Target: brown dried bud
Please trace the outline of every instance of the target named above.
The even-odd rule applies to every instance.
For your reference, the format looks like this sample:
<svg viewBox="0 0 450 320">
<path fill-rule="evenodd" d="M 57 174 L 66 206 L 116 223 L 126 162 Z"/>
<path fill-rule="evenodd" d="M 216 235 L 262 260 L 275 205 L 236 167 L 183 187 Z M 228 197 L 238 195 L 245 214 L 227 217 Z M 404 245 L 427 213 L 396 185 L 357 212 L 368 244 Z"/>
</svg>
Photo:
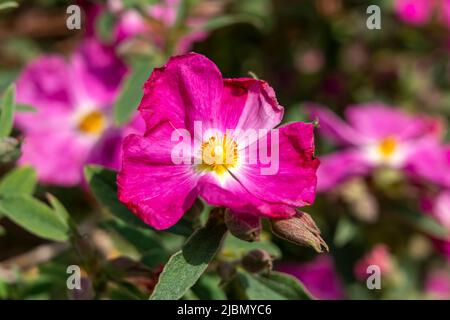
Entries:
<svg viewBox="0 0 450 320">
<path fill-rule="evenodd" d="M 310 246 L 318 252 L 329 251 L 328 247 L 324 240 L 321 238 L 319 229 L 311 217 L 307 214 L 303 212 L 298 212 L 296 215 L 288 219 L 270 219 L 272 232 L 279 237 L 298 245 L 306 246 Z"/>
<path fill-rule="evenodd" d="M 241 262 L 242 266 L 249 272 L 254 273 L 260 272 L 264 270 L 272 270 L 273 262 L 273 257 L 269 253 L 264 250 L 260 249 L 256 249 L 251 251 L 245 256 L 243 258 Z"/>
<path fill-rule="evenodd" d="M 232 212 L 229 210 L 225 210 L 225 223 L 227 227 L 231 234 L 240 239 L 248 242 L 259 241 L 260 234 L 261 228 L 260 218 L 249 214 L 244 214 Z"/>
</svg>

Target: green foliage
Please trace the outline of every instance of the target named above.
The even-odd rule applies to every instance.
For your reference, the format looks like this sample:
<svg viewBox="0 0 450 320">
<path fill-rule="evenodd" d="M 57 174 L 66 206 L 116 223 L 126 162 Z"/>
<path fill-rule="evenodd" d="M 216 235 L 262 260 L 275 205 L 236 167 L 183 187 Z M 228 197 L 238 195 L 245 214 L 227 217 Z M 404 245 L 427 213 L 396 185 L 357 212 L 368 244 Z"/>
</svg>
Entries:
<svg viewBox="0 0 450 320">
<path fill-rule="evenodd" d="M 236 276 L 238 283 L 247 299 L 256 300 L 310 300 L 314 298 L 299 281 L 293 277 L 289 275 L 277 272 L 272 272 L 268 274 L 251 274 L 240 270 Z"/>
<path fill-rule="evenodd" d="M 145 58 L 147 59 L 138 59 L 133 65 L 130 72 L 124 81 L 119 96 L 116 101 L 113 109 L 115 122 L 119 125 L 122 125 L 129 121 L 136 110 L 143 94 L 143 86 L 145 82 L 149 77 L 153 68 L 154 63 L 150 57 Z"/>
<path fill-rule="evenodd" d="M 30 195 L 34 192 L 37 182 L 37 175 L 35 170 L 31 167 L 17 167 L 5 175 L 0 181 L 0 195 L 17 194 L 26 194 Z"/>
<path fill-rule="evenodd" d="M 11 85 L 6 91 L 2 100 L 1 110 L 0 117 L 0 137 L 7 137 L 11 133 L 13 126 L 13 120 L 15 105 L 15 86 Z"/>
<path fill-rule="evenodd" d="M 88 165 L 84 170 L 86 179 L 91 189 L 99 203 L 112 214 L 130 225 L 140 226 L 144 226 L 146 225 L 142 222 L 133 214 L 118 200 L 117 195 L 116 176 L 116 172 L 113 171 L 100 166 Z"/>
<path fill-rule="evenodd" d="M 2 195 L 0 198 L 0 211 L 10 219 L 30 232 L 40 237 L 51 240 L 58 241 L 65 241 L 68 239 L 69 229 L 68 225 L 62 221 L 58 215 L 46 205 L 27 194 L 15 195 Z"/>
<path fill-rule="evenodd" d="M 216 254 L 221 244 L 226 231 L 226 226 L 222 221 L 218 221 L 212 215 L 206 226 L 196 231 L 188 240 L 181 250 L 172 256 L 165 266 L 157 284 L 150 298 L 152 300 L 165 300 L 180 299 L 197 281 L 206 269 L 213 258 Z"/>
</svg>

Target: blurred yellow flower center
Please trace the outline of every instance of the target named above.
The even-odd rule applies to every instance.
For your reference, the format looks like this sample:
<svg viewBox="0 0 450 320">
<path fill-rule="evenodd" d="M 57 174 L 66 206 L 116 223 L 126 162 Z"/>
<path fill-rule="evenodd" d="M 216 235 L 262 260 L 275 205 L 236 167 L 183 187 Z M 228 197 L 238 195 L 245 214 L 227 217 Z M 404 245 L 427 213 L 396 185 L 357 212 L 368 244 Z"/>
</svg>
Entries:
<svg viewBox="0 0 450 320">
<path fill-rule="evenodd" d="M 226 134 L 221 138 L 214 136 L 210 138 L 205 142 L 201 145 L 202 162 L 199 166 L 201 170 L 205 170 L 214 172 L 219 175 L 221 175 L 227 172 L 228 168 L 232 168 L 236 166 L 238 161 L 238 147 L 236 142 L 232 139 L 228 138 Z"/>
<path fill-rule="evenodd" d="M 379 143 L 378 148 L 378 149 L 383 158 L 388 158 L 392 157 L 396 150 L 397 150 L 398 144 L 397 140 L 395 138 L 389 137 L 384 139 Z"/>
<path fill-rule="evenodd" d="M 82 116 L 78 124 L 78 129 L 82 132 L 88 134 L 98 134 L 102 132 L 105 126 L 105 119 L 102 113 L 98 111 L 92 111 Z"/>
</svg>

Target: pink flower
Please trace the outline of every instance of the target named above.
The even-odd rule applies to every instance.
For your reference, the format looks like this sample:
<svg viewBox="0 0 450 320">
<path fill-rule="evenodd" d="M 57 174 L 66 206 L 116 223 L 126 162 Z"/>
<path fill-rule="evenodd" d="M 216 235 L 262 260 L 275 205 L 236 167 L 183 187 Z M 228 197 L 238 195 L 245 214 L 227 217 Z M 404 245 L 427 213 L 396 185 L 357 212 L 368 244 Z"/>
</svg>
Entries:
<svg viewBox="0 0 450 320">
<path fill-rule="evenodd" d="M 401 20 L 409 24 L 418 26 L 426 24 L 430 21 L 434 11 L 436 11 L 441 23 L 450 29 L 450 0 L 396 0 L 395 5 L 395 11 Z"/>
<path fill-rule="evenodd" d="M 277 102 L 274 91 L 266 82 L 249 78 L 224 79 L 215 64 L 202 55 L 192 53 L 171 58 L 165 66 L 154 70 L 144 87 L 144 94 L 139 109 L 146 123 L 147 129 L 144 136 L 131 135 L 126 138 L 123 145 L 123 164 L 118 176 L 118 198 L 146 223 L 158 229 L 165 229 L 175 224 L 199 195 L 211 205 L 227 207 L 236 212 L 277 218 L 289 217 L 295 214 L 295 208 L 312 203 L 315 196 L 316 172 L 319 162 L 314 157 L 313 125 L 303 123 L 293 123 L 272 131 L 281 121 L 284 109 Z M 271 155 L 279 158 L 270 163 L 276 166 L 277 170 L 268 174 L 261 173 L 271 166 L 260 157 L 256 160 L 250 156 L 265 151 L 268 143 L 271 147 Z M 263 133 L 262 135 L 244 135 L 248 132 Z M 180 156 L 180 144 L 184 153 Z"/>
<path fill-rule="evenodd" d="M 434 270 L 428 274 L 426 279 L 425 286 L 425 293 L 434 299 L 450 299 L 450 273 L 446 270 Z"/>
<path fill-rule="evenodd" d="M 444 146 L 440 145 L 438 141 L 429 141 L 431 143 L 423 144 L 418 148 L 414 152 L 409 165 L 409 169 L 416 175 L 443 188 L 450 188 L 450 145 Z"/>
<path fill-rule="evenodd" d="M 361 281 L 365 281 L 369 275 L 367 272 L 369 266 L 373 265 L 378 266 L 383 276 L 390 274 L 393 270 L 393 266 L 390 253 L 388 247 L 383 244 L 378 244 L 372 248 L 372 250 L 365 254 L 356 264 L 354 269 L 354 273 L 357 279 Z"/>
<path fill-rule="evenodd" d="M 311 294 L 319 299 L 328 300 L 337 300 L 344 299 L 344 291 L 340 280 L 335 270 L 333 262 L 330 256 L 324 255 L 320 255 L 311 262 L 302 264 L 296 263 L 283 263 L 275 269 L 279 271 L 287 273 L 299 279 L 311 293 Z"/>
<path fill-rule="evenodd" d="M 68 186 L 78 185 L 82 180 L 82 167 L 88 163 L 96 163 L 118 167 L 122 130 L 113 127 L 111 106 L 121 80 L 126 71 L 125 67 L 115 56 L 112 48 L 104 46 L 93 40 L 86 40 L 67 62 L 62 56 L 52 55 L 39 57 L 30 63 L 23 71 L 17 81 L 17 99 L 19 103 L 30 104 L 37 109 L 37 113 L 23 113 L 16 116 L 16 125 L 26 134 L 20 164 L 30 164 L 37 169 L 40 181 L 44 183 Z M 99 150 L 105 150 L 100 154 Z"/>
<path fill-rule="evenodd" d="M 395 10 L 400 19 L 407 23 L 415 25 L 423 25 L 427 23 L 431 18 L 432 12 L 434 5 L 434 0 L 395 0 Z"/>
<path fill-rule="evenodd" d="M 141 13 L 136 10 L 127 10 L 119 14 L 119 19 L 113 32 L 118 42 L 122 41 L 135 36 L 139 36 L 150 39 L 156 46 L 162 48 L 166 45 L 167 31 L 175 25 L 177 14 L 180 4 L 180 0 L 164 0 L 156 4 L 149 5 L 145 13 L 149 18 L 144 17 Z M 174 53 L 185 53 L 190 49 L 193 43 L 200 41 L 206 38 L 208 34 L 205 31 L 201 31 L 201 27 L 204 23 L 206 19 L 188 18 L 186 22 L 186 29 L 190 29 L 184 35 L 179 38 L 174 49 Z M 109 1 L 109 7 L 115 10 L 120 10 L 119 2 L 117 0 L 113 1 Z"/>
<path fill-rule="evenodd" d="M 438 195 L 431 198 L 426 198 L 422 199 L 421 205 L 424 212 L 430 215 L 434 218 L 443 226 L 450 232 L 450 190 L 442 190 Z M 450 236 L 445 238 L 430 237 L 435 247 L 438 251 L 450 261 Z M 430 163 L 431 167 L 434 164 Z"/>
<path fill-rule="evenodd" d="M 318 172 L 318 190 L 326 191 L 352 176 L 366 175 L 374 168 L 381 166 L 403 169 L 408 167 L 411 157 L 419 147 L 437 139 L 441 131 L 439 120 L 420 115 L 412 115 L 404 113 L 396 108 L 377 103 L 349 106 L 345 112 L 348 123 L 346 123 L 324 107 L 309 105 L 312 117 L 319 120 L 320 133 L 342 147 L 341 150 L 321 158 L 322 164 Z"/>
</svg>

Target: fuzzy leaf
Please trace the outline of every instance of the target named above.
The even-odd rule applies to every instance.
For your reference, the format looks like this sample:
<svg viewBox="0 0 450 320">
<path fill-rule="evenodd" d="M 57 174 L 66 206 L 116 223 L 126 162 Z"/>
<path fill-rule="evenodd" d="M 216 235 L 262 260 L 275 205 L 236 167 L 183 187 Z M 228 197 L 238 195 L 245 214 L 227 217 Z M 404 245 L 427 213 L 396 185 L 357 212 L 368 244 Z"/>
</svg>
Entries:
<svg viewBox="0 0 450 320">
<path fill-rule="evenodd" d="M 13 120 L 15 105 L 14 101 L 15 99 L 15 86 L 11 84 L 6 91 L 2 99 L 1 111 L 0 116 L 0 137 L 7 137 L 11 133 L 13 126 Z"/>
<path fill-rule="evenodd" d="M 180 299 L 197 281 L 206 269 L 218 250 L 226 232 L 226 227 L 224 223 L 218 219 L 216 219 L 212 215 L 206 226 L 196 231 L 188 240 L 181 250 L 173 255 L 167 263 L 150 298 L 152 300 L 171 300 Z"/>
<path fill-rule="evenodd" d="M 269 274 L 264 275 L 252 274 L 245 272 L 238 272 L 237 277 L 241 286 L 243 287 L 246 297 L 251 300 L 310 300 L 315 299 L 307 290 L 296 278 L 286 274 L 278 272 L 272 272 Z"/>
<path fill-rule="evenodd" d="M 0 197 L 0 210 L 11 220 L 30 232 L 40 237 L 51 240 L 60 241 L 66 241 L 68 238 L 68 226 L 64 224 L 53 210 L 43 203 L 29 195 L 24 194 L 20 195 L 8 195 Z"/>
<path fill-rule="evenodd" d="M 33 194 L 34 190 L 37 183 L 37 178 L 36 171 L 31 167 L 18 167 L 11 171 L 3 177 L 0 181 L 0 195 L 13 194 Z"/>
</svg>

